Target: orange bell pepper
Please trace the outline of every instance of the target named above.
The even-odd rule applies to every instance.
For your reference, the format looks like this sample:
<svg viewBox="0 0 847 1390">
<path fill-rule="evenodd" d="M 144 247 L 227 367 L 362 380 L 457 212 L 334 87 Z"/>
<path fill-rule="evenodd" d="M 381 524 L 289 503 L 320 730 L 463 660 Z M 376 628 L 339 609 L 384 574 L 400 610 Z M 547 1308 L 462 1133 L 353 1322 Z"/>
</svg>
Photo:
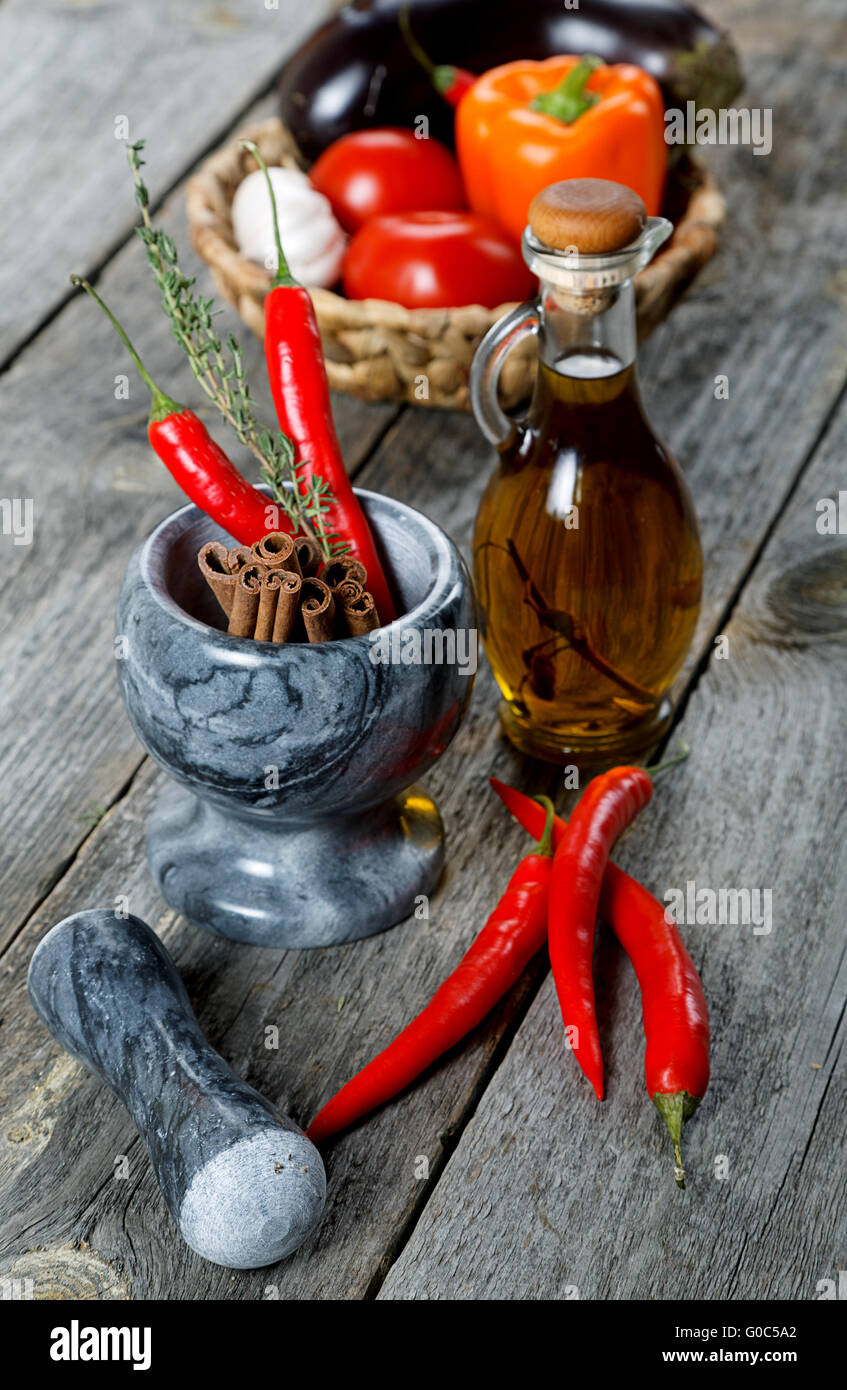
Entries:
<svg viewBox="0 0 847 1390">
<path fill-rule="evenodd" d="M 456 146 L 468 200 L 474 210 L 494 218 L 519 240 L 526 224 L 529 205 L 535 195 L 548 185 L 569 178 L 593 177 L 611 180 L 633 189 L 643 199 L 649 216 L 659 213 L 667 167 L 667 147 L 664 137 L 664 104 L 658 83 L 644 70 L 632 64 L 605 65 L 596 57 L 559 56 L 542 61 L 516 61 L 490 70 L 479 78 L 461 100 L 456 117 Z"/>
</svg>

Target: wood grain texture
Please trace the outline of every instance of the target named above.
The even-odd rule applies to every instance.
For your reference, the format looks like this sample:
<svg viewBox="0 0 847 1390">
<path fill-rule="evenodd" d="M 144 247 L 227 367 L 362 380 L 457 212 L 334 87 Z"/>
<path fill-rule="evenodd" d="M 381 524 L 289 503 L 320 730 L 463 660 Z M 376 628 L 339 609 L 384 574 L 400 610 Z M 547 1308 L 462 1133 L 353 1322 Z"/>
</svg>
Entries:
<svg viewBox="0 0 847 1390">
<path fill-rule="evenodd" d="M 281 1297 L 364 1297 L 395 1240 L 424 1199 L 432 1183 L 420 1175 L 422 1156 L 434 1177 L 447 1151 L 445 1136 L 469 1102 L 468 1090 L 496 1047 L 503 1017 L 463 1049 L 458 1070 L 448 1062 L 402 1103 L 399 1132 L 397 1111 L 382 1116 L 368 1132 L 368 1156 L 350 1149 L 329 1156 L 330 1189 L 324 1221 L 315 1237 L 281 1267 L 235 1275 L 203 1262 L 185 1246 L 169 1219 L 145 1155 L 125 1111 L 106 1089 L 63 1056 L 31 1012 L 25 989 L 25 970 L 37 940 L 48 926 L 82 905 L 114 906 L 118 896 L 156 929 L 174 956 L 206 1034 L 238 1074 L 303 1124 L 327 1093 L 326 1057 L 342 1046 L 355 1066 L 400 1027 L 410 1006 L 423 1002 L 450 955 L 460 953 L 467 930 L 487 910 L 488 883 L 467 884 L 475 847 L 465 838 L 452 857 L 450 880 L 427 922 L 413 922 L 367 942 L 334 950 L 280 953 L 248 949 L 212 938 L 165 912 L 147 873 L 143 841 L 144 820 L 165 780 L 146 763 L 132 789 L 88 841 L 61 883 L 2 959 L 4 1015 L 0 1033 L 5 1061 L 0 1080 L 0 1211 L 0 1271 L 25 1269 L 36 1251 L 47 1256 L 40 1278 L 78 1283 L 62 1253 L 83 1246 L 137 1297 L 262 1299 L 269 1287 Z M 489 803 L 477 825 L 490 841 L 498 830 L 499 812 Z M 279 1050 L 266 1047 L 267 1028 L 279 1028 Z M 113 1176 L 121 1155 L 129 1160 L 126 1179 Z M 473 750 L 474 723 L 460 736 Z M 519 835 L 510 831 L 513 857 Z M 378 1173 L 381 1201 L 373 1200 Z"/>
<path fill-rule="evenodd" d="M 642 1093 L 637 995 L 625 963 L 604 945 L 602 1019 L 613 1098 L 600 1110 L 567 1075 L 547 985 L 512 1042 L 539 978 L 536 968 L 488 1022 L 405 1096 L 327 1150 L 330 1190 L 326 1219 L 313 1241 L 280 1268 L 238 1276 L 201 1262 L 177 1239 L 130 1121 L 109 1094 L 59 1053 L 32 1015 L 23 976 L 38 935 L 69 911 L 125 898 L 171 948 L 208 1035 L 238 1073 L 302 1123 L 422 1005 L 479 928 L 527 841 L 484 788 L 489 773 L 545 790 L 556 774 L 518 761 L 497 736 L 493 681 L 483 668 L 465 726 L 428 782 L 448 825 L 448 869 L 426 921 L 411 921 L 380 938 L 337 950 L 279 955 L 218 942 L 164 912 L 144 864 L 143 821 L 164 779 L 144 763 L 120 708 L 111 655 L 111 607 L 131 544 L 178 500 L 143 441 L 144 400 L 113 401 L 113 376 L 127 367 L 90 305 L 72 304 L 20 358 L 4 383 L 19 422 L 6 430 L 13 490 L 35 487 L 41 550 L 3 546 L 10 598 L 0 630 L 0 690 L 16 731 L 0 771 L 10 859 L 2 882 L 9 938 L 30 917 L 3 957 L 0 1093 L 0 1270 L 30 1271 L 45 1297 L 64 1287 L 92 1297 L 372 1297 L 424 1213 L 385 1288 L 385 1297 L 559 1295 L 568 1283 L 583 1292 L 676 1286 L 805 1290 L 845 1263 L 834 1237 L 831 1165 L 839 1132 L 834 1015 L 840 997 L 830 932 L 780 930 L 779 901 L 804 905 L 803 923 L 830 922 L 843 865 L 833 819 L 835 732 L 843 640 L 830 632 L 811 644 L 805 629 L 844 619 L 832 574 L 790 620 L 786 648 L 734 626 L 730 662 L 716 663 L 698 687 L 685 719 L 697 732 L 698 761 L 664 788 L 621 856 L 658 890 L 681 879 L 774 886 L 778 919 L 771 939 L 720 936 L 737 929 L 695 929 L 692 939 L 722 1031 L 713 1087 L 687 1138 L 692 1191 L 676 1194 L 658 1120 Z M 837 126 L 840 27 L 832 5 L 816 3 L 814 37 L 800 41 L 807 20 L 779 4 L 780 42 L 755 45 L 750 100 L 774 103 L 779 138 L 769 161 L 739 149 L 710 153 L 732 210 L 724 252 L 648 347 L 643 368 L 654 418 L 687 467 L 703 522 L 708 594 L 696 652 L 704 655 L 830 417 L 847 372 L 843 286 L 833 228 L 843 214 L 844 150 Z M 470 419 L 410 412 L 390 428 L 362 480 L 422 508 L 466 545 L 490 458 Z M 189 396 L 135 251 L 124 251 L 102 281 L 165 383 Z M 350 458 L 365 456 L 393 416 L 345 401 L 338 408 Z M 750 612 L 760 614 L 781 571 L 776 531 Z M 74 819 L 89 797 L 112 809 L 92 833 Z M 806 760 L 825 791 L 795 810 Z M 784 534 L 791 560 L 813 559 L 794 534 L 801 491 Z M 52 537 L 59 546 L 55 577 L 36 590 Z M 731 1177 L 713 1180 L 705 1166 L 726 1151 Z M 837 487 L 837 449 L 818 487 Z M 730 376 L 729 401 L 713 398 L 718 373 Z M 820 738 L 796 692 L 823 715 Z M 129 1178 L 113 1177 L 119 1154 L 129 1157 Z M 271 1026 L 280 1028 L 279 1051 L 264 1046 Z M 509 1104 L 535 1125 L 510 1123 Z"/>
<path fill-rule="evenodd" d="M 0 362 L 4 361 L 68 295 L 67 272 L 72 261 L 81 274 L 99 266 L 129 234 L 135 217 L 132 189 L 121 171 L 115 121 L 123 115 L 129 121 L 130 139 L 149 139 L 151 195 L 155 201 L 224 133 L 237 115 L 266 88 L 288 53 L 330 6 L 282 0 L 272 9 L 259 0 L 179 0 L 145 0 L 144 4 L 114 5 L 102 0 L 6 0 L 0 9 L 0 51 L 4 56 L 0 126 L 0 180 L 4 210 L 4 253 L 0 267 Z"/>
<path fill-rule="evenodd" d="M 685 1130 L 689 1190 L 676 1191 L 668 1140 L 644 1090 L 639 995 L 633 974 L 608 936 L 598 951 L 599 1017 L 607 1064 L 608 1100 L 600 1107 L 567 1052 L 552 980 L 548 978 L 459 1144 L 414 1235 L 382 1287 L 381 1298 L 533 1298 L 646 1299 L 816 1299 L 818 1280 L 835 1278 L 844 1261 L 847 1206 L 843 1182 L 847 975 L 842 908 L 847 871 L 843 824 L 843 778 L 847 754 L 843 691 L 847 673 L 847 535 L 821 537 L 815 528 L 817 499 L 838 495 L 847 439 L 845 406 L 779 525 L 727 629 L 729 657 L 711 663 L 691 698 L 681 732 L 694 750 L 690 763 L 663 782 L 653 802 L 621 844 L 615 858 L 662 898 L 669 887 L 758 888 L 772 891 L 772 931 L 757 936 L 751 925 L 685 925 L 684 935 L 702 976 L 712 1021 L 712 1082 L 700 1110 Z"/>
<path fill-rule="evenodd" d="M 485 674 L 462 732 L 428 784 L 441 802 L 448 828 L 448 872 L 426 922 L 412 921 L 380 938 L 336 951 L 280 955 L 230 947 L 162 914 L 143 861 L 142 824 L 162 777 L 147 770 L 89 841 L 73 868 L 9 952 L 7 969 L 17 984 L 7 1015 L 15 1090 L 3 1106 L 14 1125 L 57 1053 L 46 1037 L 35 1044 L 22 984 L 24 966 L 41 930 L 73 907 L 110 903 L 120 893 L 159 930 L 174 953 L 210 1037 L 238 1073 L 303 1122 L 342 1079 L 374 1053 L 425 1000 L 483 919 L 525 842 L 484 789 L 487 772 L 514 777 L 516 761 L 497 738 L 493 717 L 495 695 Z M 313 1243 L 272 1273 L 226 1276 L 195 1260 L 174 1236 L 121 1109 L 90 1082 L 62 1105 L 62 1123 L 46 1146 L 3 1179 L 25 1198 L 0 1238 L 0 1262 L 20 1257 L 25 1243 L 60 1249 L 83 1239 L 132 1288 L 134 1296 L 256 1298 L 272 1287 L 282 1297 L 362 1297 L 374 1289 L 424 1203 L 498 1056 L 498 1045 L 525 1001 L 519 995 L 406 1096 L 329 1149 L 330 1196 L 327 1216 Z M 669 1181 L 668 1156 L 638 1079 L 637 1006 L 632 999 L 616 1033 L 635 1079 L 630 1096 L 645 1193 Z M 407 485 L 412 502 L 425 487 L 436 490 L 433 508 L 462 528 L 469 522 L 460 505 L 464 476 L 450 484 L 461 434 L 429 445 L 427 470 L 419 469 Z M 137 1192 L 111 1179 L 115 1156 L 129 1152 Z M 280 1052 L 266 1050 L 264 1028 L 280 1027 Z M 663 845 L 670 835 L 664 821 L 644 837 Z M 608 1141 L 621 1153 L 629 1148 L 618 1128 Z M 583 1153 L 607 1152 L 592 1132 Z M 681 841 L 690 855 L 691 829 L 687 819 Z M 51 1196 L 38 1204 L 49 1174 Z M 623 1064 L 612 1057 L 612 1080 Z M 382 461 L 370 465 L 371 481 Z"/>
</svg>

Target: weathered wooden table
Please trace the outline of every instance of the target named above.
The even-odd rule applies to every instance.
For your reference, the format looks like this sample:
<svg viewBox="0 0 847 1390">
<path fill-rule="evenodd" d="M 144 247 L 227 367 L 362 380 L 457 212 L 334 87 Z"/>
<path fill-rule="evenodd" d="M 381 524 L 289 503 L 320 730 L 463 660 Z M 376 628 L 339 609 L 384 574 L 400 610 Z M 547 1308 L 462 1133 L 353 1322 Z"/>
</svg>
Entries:
<svg viewBox="0 0 847 1390">
<path fill-rule="evenodd" d="M 238 1275 L 201 1261 L 177 1238 L 136 1135 L 118 1102 L 57 1048 L 29 1009 L 24 972 L 39 936 L 70 911 L 126 898 L 172 951 L 208 1035 L 239 1074 L 301 1122 L 420 1007 L 478 930 L 526 842 L 486 788 L 491 773 L 538 791 L 558 785 L 552 770 L 520 764 L 497 732 L 495 684 L 483 668 L 464 728 L 429 780 L 448 826 L 448 868 L 428 917 L 347 949 L 282 954 L 225 944 L 175 918 L 156 895 L 145 862 L 142 824 L 164 777 L 143 755 L 124 714 L 114 669 L 111 614 L 130 549 L 181 497 L 146 444 L 144 391 L 116 400 L 115 377 L 129 368 L 108 326 L 66 283 L 70 270 L 94 273 L 158 376 L 178 398 L 197 395 L 164 322 L 135 236 L 132 191 L 117 133 L 147 138 L 149 183 L 165 222 L 185 248 L 183 180 L 199 158 L 245 119 L 273 110 L 272 75 L 315 14 L 290 0 L 271 10 L 252 0 L 121 7 L 8 0 L 0 12 L 5 77 L 0 130 L 6 240 L 0 275 L 3 496 L 35 499 L 33 544 L 2 536 L 2 1004 L 0 1274 L 32 1279 L 36 1298 L 497 1298 L 812 1298 L 847 1265 L 845 1198 L 844 756 L 847 745 L 847 506 L 837 535 L 819 532 L 817 502 L 847 489 L 847 267 L 844 260 L 847 168 L 843 90 L 847 21 L 842 0 L 710 0 L 709 11 L 733 26 L 748 69 L 748 104 L 774 109 L 773 153 L 731 147 L 705 151 L 731 206 L 722 252 L 643 352 L 642 377 L 656 423 L 684 463 L 698 506 L 707 561 L 705 603 L 677 720 L 694 753 L 619 846 L 617 859 L 658 893 L 684 884 L 771 890 L 773 927 L 694 925 L 685 930 L 711 1005 L 713 1081 L 686 1138 L 689 1190 L 674 1188 L 668 1142 L 644 1091 L 639 996 L 632 970 L 606 933 L 601 943 L 601 1024 L 608 1067 L 608 1100 L 599 1108 L 565 1050 L 550 977 L 540 965 L 494 1016 L 409 1093 L 330 1148 L 327 1215 L 315 1237 L 283 1266 Z M 491 457 L 470 418 L 360 404 L 335 400 L 346 456 L 358 480 L 424 509 L 465 546 Z M 279 1050 L 265 1048 L 268 1025 L 279 1026 Z"/>
</svg>

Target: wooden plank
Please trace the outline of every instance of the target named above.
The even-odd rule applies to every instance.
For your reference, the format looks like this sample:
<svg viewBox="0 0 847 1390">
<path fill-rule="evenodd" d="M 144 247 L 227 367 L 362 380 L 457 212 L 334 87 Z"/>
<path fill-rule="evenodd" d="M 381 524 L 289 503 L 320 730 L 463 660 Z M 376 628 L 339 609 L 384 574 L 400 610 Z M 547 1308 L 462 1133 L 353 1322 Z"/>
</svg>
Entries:
<svg viewBox="0 0 847 1390">
<path fill-rule="evenodd" d="M 74 908 L 111 902 L 119 892 L 159 929 L 173 951 L 209 1034 L 238 1071 L 304 1122 L 335 1085 L 384 1043 L 423 1001 L 464 948 L 525 842 L 485 793 L 484 774 L 514 775 L 514 759 L 497 740 L 491 678 L 484 672 L 463 732 L 429 781 L 446 814 L 449 838 L 448 871 L 427 922 L 412 922 L 375 940 L 335 951 L 278 955 L 225 946 L 162 913 L 143 864 L 142 821 L 162 780 L 145 769 L 138 783 L 95 833 L 68 874 L 9 953 L 6 966 L 15 985 L 6 1014 L 10 1065 L 4 1109 L 12 1126 L 26 1125 L 40 1084 L 50 1090 L 51 1065 L 57 1065 L 61 1094 L 51 1112 L 38 1118 L 55 1129 L 41 1152 L 18 1147 L 7 1181 L 24 1197 L 0 1238 L 0 1262 L 20 1273 L 41 1269 L 39 1277 L 72 1278 L 70 1249 L 83 1239 L 105 1267 L 101 1277 L 125 1280 L 135 1297 L 261 1297 L 270 1286 L 282 1297 L 363 1297 L 375 1288 L 426 1200 L 525 1000 L 519 995 L 405 1097 L 333 1147 L 329 1155 L 330 1201 L 325 1223 L 309 1246 L 273 1273 L 225 1275 L 195 1260 L 173 1236 L 152 1181 L 133 1148 L 128 1124 L 115 1102 L 97 1099 L 95 1084 L 78 1076 L 70 1088 L 56 1050 L 44 1037 L 35 1048 L 23 988 L 23 970 L 37 937 L 46 926 Z M 390 477 L 414 503 L 430 497 L 430 508 L 465 532 L 474 508 L 466 495 L 467 471 L 475 467 L 470 422 L 455 421 L 455 433 L 425 432 L 418 461 L 396 450 L 390 438 L 366 480 L 384 486 Z M 645 1193 L 668 1178 L 666 1153 L 636 1084 L 629 1087 Z M 632 999 L 616 1038 L 637 1071 L 629 1024 L 637 1029 L 637 1006 Z M 133 1189 L 118 1187 L 109 1176 L 120 1153 L 130 1153 Z M 275 1022 L 281 1030 L 280 1054 L 264 1051 L 264 1027 Z M 665 843 L 662 821 L 650 842 Z M 50 1174 L 50 1200 L 38 1197 Z M 34 1265 L 31 1247 L 44 1247 Z M 612 1068 L 625 1067 L 615 1053 Z"/>
<path fill-rule="evenodd" d="M 69 862 L 99 811 L 109 806 L 138 767 L 142 753 L 125 716 L 113 665 L 113 613 L 122 574 L 134 545 L 185 498 L 150 449 L 146 438 L 147 394 L 108 323 L 80 292 L 43 335 L 24 351 L 0 381 L 0 413 L 6 422 L 1 446 L 4 495 L 33 499 L 35 523 L 33 544 L 18 545 L 7 535 L 0 536 L 5 598 L 0 619 L 0 720 L 7 733 L 0 747 L 0 797 L 7 812 L 0 886 L 5 904 L 0 943 L 8 940 Z M 152 372 L 173 395 L 195 405 L 204 400 L 171 336 L 140 245 L 133 239 L 102 275 L 100 291 L 123 321 Z M 372 406 L 339 396 L 334 405 L 344 454 L 353 473 L 397 412 L 394 406 Z M 229 310 L 219 322 L 235 329 L 247 352 L 249 374 L 264 418 L 273 421 L 261 348 Z M 160 221 L 188 248 L 181 189 L 169 202 Z M 200 410 L 224 446 L 255 477 L 254 461 L 208 411 Z M 130 398 L 115 400 L 116 377 L 128 377 Z M 185 267 L 198 264 L 186 249 Z M 250 114 L 251 120 L 265 112 L 266 103 Z"/>
<path fill-rule="evenodd" d="M 737 46 L 747 60 L 748 70 L 752 61 L 764 57 L 785 57 L 797 48 L 810 50 L 826 61 L 847 57 L 847 15 L 839 0 L 809 0 L 803 7 L 802 16 L 791 0 L 707 0 L 700 8 L 714 24 L 730 30 Z M 749 86 L 740 103 L 746 104 Z"/>
<path fill-rule="evenodd" d="M 72 569 L 33 600 L 31 562 L 39 547 L 15 547 L 0 537 L 12 578 L 7 589 L 6 624 L 0 632 L 0 696 L 9 710 L 22 711 L 20 740 L 4 748 L 9 802 L 19 808 L 10 834 L 4 882 L 11 885 L 4 931 L 14 931 L 66 863 L 89 826 L 78 818 L 110 801 L 137 765 L 134 742 L 122 715 L 110 663 L 110 608 L 130 545 L 180 494 L 168 484 L 142 440 L 143 402 L 134 388 L 137 414 L 113 399 L 114 374 L 126 370 L 117 345 L 87 305 L 77 305 L 10 372 L 0 392 L 8 420 L 8 492 L 34 496 L 43 558 L 46 553 L 46 523 L 58 500 Z M 805 148 L 806 106 L 786 129 L 780 178 L 750 181 L 761 161 L 745 151 L 722 151 L 718 165 L 735 214 L 721 258 L 683 308 L 659 331 L 646 356 L 646 374 L 661 426 L 692 472 L 710 557 L 701 644 L 791 484 L 792 471 L 820 428 L 844 371 L 842 317 L 836 295 L 837 253 L 823 199 L 805 209 L 809 178 L 840 180 L 844 157 L 836 136 L 826 134 L 810 154 Z M 193 400 L 188 372 L 174 375 L 176 363 L 135 246 L 121 255 L 103 282 L 162 377 Z M 391 475 L 402 488 L 402 467 L 415 471 L 434 445 L 456 438 L 472 478 L 488 471 L 488 456 L 469 421 L 451 422 L 415 412 L 394 443 Z M 770 60 L 758 81 L 760 94 L 780 98 L 780 110 L 792 113 L 792 82 L 805 84 L 817 100 L 814 119 L 829 132 L 825 103 L 837 100 L 825 80 L 818 81 L 804 58 L 796 69 Z M 361 426 L 366 450 L 391 415 L 345 400 L 339 409 L 352 466 Z M 802 231 L 808 252 L 796 270 L 788 249 L 763 278 L 753 272 L 768 254 L 767 234 L 789 249 Z M 43 800 L 32 796 L 45 765 L 69 769 Z M 457 506 L 468 520 L 476 505 L 474 492 L 455 489 L 446 520 L 452 526 Z M 116 551 L 79 575 L 78 565 L 94 563 L 90 537 L 97 534 L 102 551 L 116 527 Z M 720 370 L 730 376 L 730 401 L 714 402 L 711 383 Z M 774 406 L 766 389 L 770 376 L 794 383 Z M 30 628 L 21 644 L 12 615 L 27 611 Z M 88 380 L 80 374 L 77 343 L 89 344 Z M 782 209 L 783 186 L 797 183 L 795 208 Z M 33 682 L 44 694 L 34 708 L 25 696 Z M 751 304 L 755 313 L 736 323 L 737 304 Z M 33 866 L 29 848 L 36 833 L 42 850 Z M 739 467 L 736 442 L 740 437 L 748 454 Z M 119 472 L 113 474 L 115 445 L 121 449 Z M 177 199 L 172 215 L 183 232 Z"/>
<path fill-rule="evenodd" d="M 131 139 L 149 139 L 151 195 L 157 199 L 178 180 L 188 166 L 221 139 L 237 115 L 267 87 L 286 55 L 330 6 L 282 0 L 273 9 L 255 0 L 184 0 L 176 6 L 160 0 L 127 6 L 81 0 L 63 6 L 52 0 L 8 0 L 0 9 L 0 50 L 4 55 L 3 99 L 0 103 L 0 180 L 4 202 L 4 254 L 0 268 L 0 362 L 5 361 L 68 295 L 67 272 L 72 263 L 82 272 L 99 266 L 129 234 L 135 215 L 132 191 L 124 172 L 119 118 L 128 118 Z"/>
<path fill-rule="evenodd" d="M 729 658 L 712 661 L 690 700 L 681 732 L 694 750 L 691 762 L 664 783 L 615 858 L 662 897 L 668 888 L 759 888 L 772 893 L 772 931 L 755 933 L 753 925 L 689 925 L 682 929 L 704 980 L 712 1027 L 712 1084 L 700 1111 L 685 1130 L 689 1190 L 675 1190 L 668 1142 L 643 1087 L 639 993 L 634 976 L 609 936 L 597 959 L 600 1022 L 608 1068 L 608 1099 L 600 1108 L 566 1050 L 555 992 L 549 976 L 466 1130 L 413 1236 L 382 1287 L 381 1298 L 558 1298 L 578 1296 L 593 1299 L 816 1299 L 818 1280 L 836 1280 L 843 1263 L 847 1199 L 838 1177 L 843 1157 L 843 1109 L 847 1096 L 847 968 L 842 929 L 847 853 L 842 831 L 843 789 L 836 772 L 847 756 L 843 692 L 847 671 L 847 520 L 840 537 L 816 533 L 816 503 L 843 488 L 847 402 L 777 529 L 727 629 Z"/>
<path fill-rule="evenodd" d="M 468 1103 L 468 1093 L 457 1097 L 456 1077 L 448 1067 L 404 1106 L 406 1143 L 398 1156 L 396 1114 L 369 1131 L 367 1163 L 354 1151 L 331 1156 L 327 1214 L 316 1236 L 290 1260 L 271 1270 L 233 1274 L 200 1260 L 182 1243 L 166 1213 L 145 1156 L 126 1113 L 104 1088 L 67 1059 L 34 1019 L 25 991 L 25 970 L 37 939 L 49 925 L 85 905 L 112 904 L 118 894 L 128 897 L 130 910 L 149 920 L 171 950 L 209 1037 L 240 1075 L 304 1124 L 326 1090 L 325 1056 L 335 1052 L 337 1033 L 355 1041 L 354 1063 L 400 1026 L 413 996 L 421 1002 L 443 969 L 444 956 L 460 950 L 467 920 L 478 920 L 488 898 L 486 882 L 461 886 L 449 914 L 442 899 L 433 918 L 349 947 L 315 952 L 267 952 L 230 945 L 190 927 L 163 909 L 145 868 L 143 820 L 166 780 L 147 763 L 127 797 L 104 819 L 60 884 L 4 956 L 3 1070 L 0 1076 L 0 1273 L 36 1279 L 36 1297 L 45 1287 L 81 1290 L 80 1297 L 98 1296 L 97 1288 L 119 1287 L 137 1298 L 364 1297 L 394 1240 L 419 1207 L 432 1182 L 419 1176 L 419 1154 L 437 1171 L 441 1145 L 429 1139 L 434 1104 L 446 1131 Z M 496 1047 L 499 1030 L 479 1037 L 463 1057 L 470 1089 Z M 476 851 L 466 837 L 451 858 L 451 882 Z M 478 824 L 482 834 L 493 835 L 497 813 L 489 804 Z M 268 1025 L 280 1027 L 279 1052 L 264 1048 Z M 466 758 L 480 732 L 473 720 L 463 734 Z M 129 1159 L 127 1180 L 113 1178 L 120 1155 Z M 374 1204 L 374 1180 L 382 1167 L 380 1202 Z M 409 982 L 413 988 L 387 988 L 391 980 Z"/>
</svg>

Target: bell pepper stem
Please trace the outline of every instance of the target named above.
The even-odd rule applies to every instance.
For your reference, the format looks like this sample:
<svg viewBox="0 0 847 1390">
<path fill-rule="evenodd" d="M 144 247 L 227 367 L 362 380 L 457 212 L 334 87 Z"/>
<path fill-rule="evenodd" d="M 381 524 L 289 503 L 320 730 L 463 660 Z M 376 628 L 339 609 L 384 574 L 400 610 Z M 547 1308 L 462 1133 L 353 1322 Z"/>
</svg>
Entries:
<svg viewBox="0 0 847 1390">
<path fill-rule="evenodd" d="M 555 817 L 555 809 L 551 800 L 547 796 L 539 795 L 532 798 L 543 807 L 546 813 L 546 819 L 543 834 L 536 844 L 533 853 L 544 856 L 552 856 L 553 852 L 552 837 L 553 826 Z"/>
<path fill-rule="evenodd" d="M 265 176 L 271 203 L 275 241 L 277 253 L 277 272 L 271 287 L 299 287 L 299 282 L 293 277 L 283 250 L 279 228 L 277 206 L 273 186 L 267 165 L 254 142 L 247 140 L 240 140 L 240 145 L 254 156 Z"/>
<path fill-rule="evenodd" d="M 87 279 L 77 275 L 71 275 L 70 279 L 72 284 L 83 289 L 97 304 L 112 324 L 127 350 L 140 376 L 150 391 L 152 397 L 150 419 L 159 421 L 173 414 L 180 414 L 186 408 L 164 393 L 154 382 L 123 327 Z"/>
<path fill-rule="evenodd" d="M 585 90 L 586 84 L 595 70 L 602 65 L 602 60 L 594 55 L 584 55 L 568 73 L 559 86 L 551 91 L 539 93 L 530 104 L 531 109 L 542 112 L 567 124 L 573 123 L 600 100 L 599 95 Z"/>
</svg>

